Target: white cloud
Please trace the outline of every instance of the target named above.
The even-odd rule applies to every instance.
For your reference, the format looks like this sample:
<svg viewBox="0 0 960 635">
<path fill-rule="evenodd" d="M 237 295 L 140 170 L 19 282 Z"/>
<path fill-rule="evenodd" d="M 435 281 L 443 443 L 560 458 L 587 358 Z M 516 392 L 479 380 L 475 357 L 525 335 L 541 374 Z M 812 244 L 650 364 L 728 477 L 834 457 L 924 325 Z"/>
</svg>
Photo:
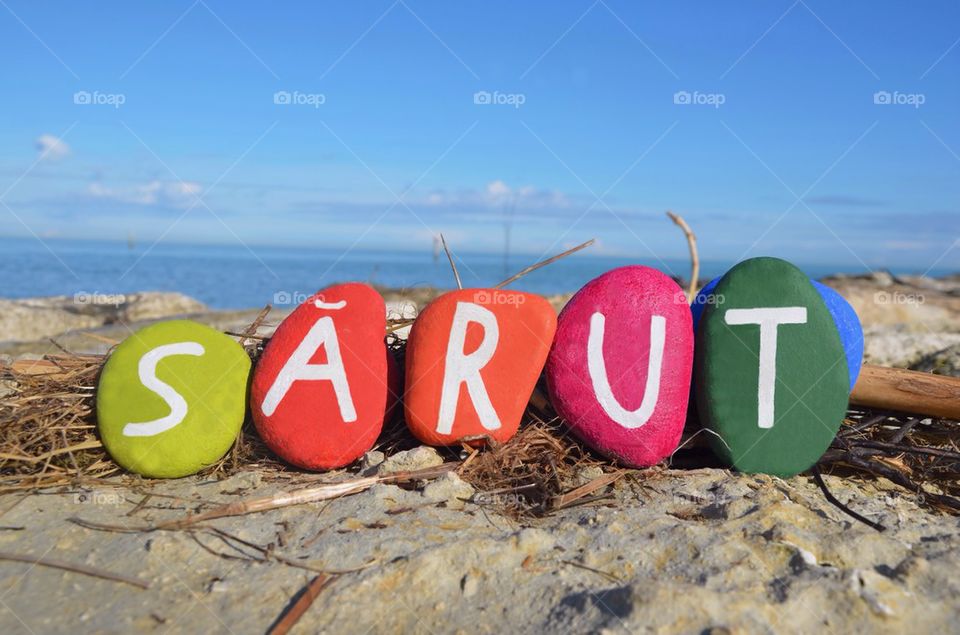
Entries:
<svg viewBox="0 0 960 635">
<path fill-rule="evenodd" d="M 67 144 L 59 138 L 53 135 L 47 134 L 43 134 L 35 140 L 35 147 L 42 159 L 53 160 L 58 160 L 67 156 L 71 150 Z"/>
<path fill-rule="evenodd" d="M 87 194 L 94 198 L 135 205 L 146 206 L 185 207 L 195 202 L 202 189 L 199 184 L 192 182 L 167 182 L 155 180 L 143 184 L 127 187 L 109 187 L 100 182 L 91 183 L 87 189 Z"/>
<path fill-rule="evenodd" d="M 570 208 L 576 205 L 565 193 L 553 190 L 542 190 L 530 185 L 513 188 L 500 179 L 489 182 L 482 190 L 464 189 L 453 191 L 440 190 L 434 191 L 420 199 L 419 203 L 430 207 L 439 208 L 443 207 L 475 212 L 492 211 L 501 212 L 505 205 L 513 205 L 518 209 L 530 212 L 542 210 L 557 211 Z M 413 205 L 419 202 L 413 199 Z"/>
</svg>

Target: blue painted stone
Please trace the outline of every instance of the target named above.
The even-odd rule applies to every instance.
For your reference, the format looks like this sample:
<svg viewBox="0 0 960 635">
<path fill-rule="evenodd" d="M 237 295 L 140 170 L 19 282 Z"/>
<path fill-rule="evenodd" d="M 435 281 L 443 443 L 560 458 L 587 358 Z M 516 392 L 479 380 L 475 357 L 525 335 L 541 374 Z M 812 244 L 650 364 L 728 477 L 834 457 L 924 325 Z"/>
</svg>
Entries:
<svg viewBox="0 0 960 635">
<path fill-rule="evenodd" d="M 811 280 L 827 306 L 838 329 L 846 357 L 851 391 L 856 384 L 862 365 L 864 350 L 864 337 L 861 323 L 853 307 L 837 292 L 824 284 Z M 691 305 L 694 329 L 696 331 L 701 317 L 706 307 L 719 300 L 714 295 L 714 291 L 721 277 L 717 277 L 702 288 Z"/>
<path fill-rule="evenodd" d="M 840 294 L 830 287 L 816 281 L 812 281 L 814 286 L 820 294 L 828 308 L 838 329 L 847 360 L 851 391 L 856 383 L 861 369 L 864 353 L 864 337 L 861 323 L 854 309 Z"/>
</svg>

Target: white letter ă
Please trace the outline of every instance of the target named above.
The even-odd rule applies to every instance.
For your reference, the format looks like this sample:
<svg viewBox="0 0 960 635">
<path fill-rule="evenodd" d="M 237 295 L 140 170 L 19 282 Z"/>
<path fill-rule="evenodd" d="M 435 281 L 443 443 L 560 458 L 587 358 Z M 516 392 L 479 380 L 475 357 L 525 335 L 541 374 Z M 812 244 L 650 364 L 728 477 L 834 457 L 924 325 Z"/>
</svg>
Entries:
<svg viewBox="0 0 960 635">
<path fill-rule="evenodd" d="M 778 325 L 783 324 L 805 324 L 807 320 L 807 307 L 785 307 L 780 308 L 728 309 L 725 314 L 725 320 L 728 325 L 741 325 L 754 324 L 760 326 L 758 397 L 758 427 L 763 428 L 772 428 L 774 424 L 777 346 Z"/>
<path fill-rule="evenodd" d="M 332 317 L 326 316 L 318 319 L 288 359 L 268 391 L 261 408 L 264 415 L 271 416 L 296 380 L 322 380 L 331 382 L 336 396 L 342 420 L 347 423 L 356 421 L 357 417 L 342 359 L 336 330 Z M 321 345 L 325 347 L 327 359 L 326 364 L 313 364 L 309 362 Z"/>
<path fill-rule="evenodd" d="M 138 364 L 138 372 L 141 383 L 162 398 L 170 408 L 170 414 L 152 421 L 139 423 L 127 423 L 122 430 L 122 435 L 132 437 L 153 436 L 166 431 L 180 424 L 187 415 L 188 407 L 183 397 L 169 385 L 159 379 L 156 375 L 157 364 L 166 357 L 176 355 L 185 355 L 202 356 L 205 352 L 203 346 L 195 342 L 182 342 L 155 347 L 143 355 Z"/>
<path fill-rule="evenodd" d="M 603 353 L 605 317 L 601 312 L 595 312 L 591 317 L 587 348 L 588 369 L 594 391 L 598 401 L 607 415 L 623 427 L 629 429 L 639 428 L 645 424 L 653 413 L 658 400 L 665 343 L 665 317 L 656 315 L 652 316 L 650 327 L 650 346 L 646 384 L 642 401 L 638 409 L 631 411 L 625 409 L 614 396 L 608 378 Z"/>
<path fill-rule="evenodd" d="M 467 302 L 458 302 L 453 320 L 446 354 L 437 432 L 443 434 L 451 433 L 456 412 L 461 383 L 466 383 L 468 392 L 481 423 L 488 430 L 497 429 L 502 425 L 490 401 L 487 391 L 480 375 L 480 371 L 491 359 L 496 349 L 499 338 L 499 329 L 496 317 L 491 311 L 476 304 Z M 478 348 L 470 354 L 464 354 L 467 329 L 469 322 L 479 323 L 484 329 L 483 338 Z"/>
</svg>

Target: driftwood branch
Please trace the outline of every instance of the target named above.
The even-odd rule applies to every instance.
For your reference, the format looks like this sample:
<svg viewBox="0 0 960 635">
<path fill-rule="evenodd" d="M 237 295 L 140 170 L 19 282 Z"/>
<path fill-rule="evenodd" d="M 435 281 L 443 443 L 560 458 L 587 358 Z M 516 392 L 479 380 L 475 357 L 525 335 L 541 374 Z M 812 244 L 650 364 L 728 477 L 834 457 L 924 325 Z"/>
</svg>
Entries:
<svg viewBox="0 0 960 635">
<path fill-rule="evenodd" d="M 696 237 L 692 230 L 685 220 L 680 216 L 668 210 L 667 215 L 672 221 L 681 228 L 687 240 L 691 261 L 691 276 L 689 281 L 687 294 L 689 303 L 694 301 L 698 290 L 699 272 L 700 267 Z"/>
</svg>

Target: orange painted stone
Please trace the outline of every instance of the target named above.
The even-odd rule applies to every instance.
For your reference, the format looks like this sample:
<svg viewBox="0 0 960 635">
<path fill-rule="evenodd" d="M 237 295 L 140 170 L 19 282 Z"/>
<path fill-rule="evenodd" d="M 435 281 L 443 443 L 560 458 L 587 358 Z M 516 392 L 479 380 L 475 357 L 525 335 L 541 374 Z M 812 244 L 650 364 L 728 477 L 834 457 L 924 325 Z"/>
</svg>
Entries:
<svg viewBox="0 0 960 635">
<path fill-rule="evenodd" d="M 453 445 L 463 438 L 485 435 L 504 443 L 516 433 L 523 413 L 545 363 L 556 328 L 556 311 L 543 297 L 531 293 L 485 289 L 465 289 L 443 294 L 425 308 L 414 323 L 407 343 L 404 409 L 407 425 L 416 438 L 430 445 Z"/>
<path fill-rule="evenodd" d="M 317 470 L 338 468 L 353 462 L 373 446 L 391 409 L 399 398 L 399 370 L 386 347 L 384 339 L 386 309 L 382 298 L 370 285 L 349 283 L 329 287 L 309 298 L 282 322 L 267 345 L 256 367 L 251 388 L 251 411 L 257 430 L 270 449 L 289 463 L 308 469 Z"/>
</svg>

